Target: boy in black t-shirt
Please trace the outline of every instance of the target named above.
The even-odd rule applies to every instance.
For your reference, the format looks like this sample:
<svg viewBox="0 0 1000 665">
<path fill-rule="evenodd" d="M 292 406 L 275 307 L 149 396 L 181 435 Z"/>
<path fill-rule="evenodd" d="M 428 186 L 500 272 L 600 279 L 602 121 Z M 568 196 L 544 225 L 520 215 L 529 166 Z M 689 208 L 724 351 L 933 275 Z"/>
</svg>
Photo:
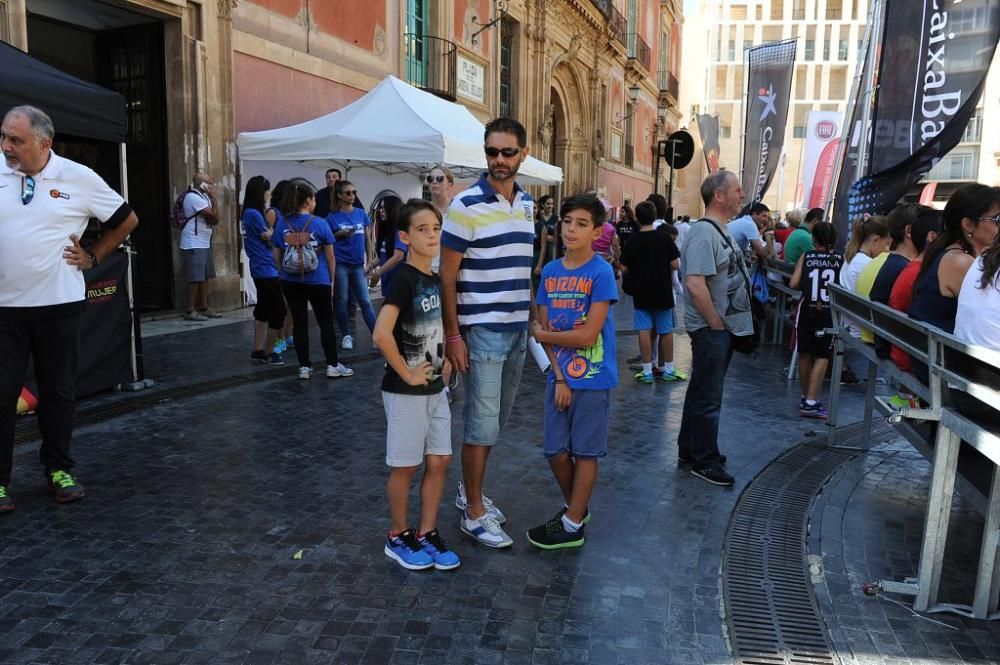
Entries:
<svg viewBox="0 0 1000 665">
<path fill-rule="evenodd" d="M 654 231 L 656 209 L 653 203 L 644 200 L 634 210 L 641 229 L 630 237 L 623 251 L 620 261 L 624 275 L 623 289 L 634 299 L 634 326 L 638 333 L 642 367 L 633 377 L 641 383 L 652 384 L 654 380 L 669 381 L 684 381 L 687 377 L 673 366 L 674 304 L 672 274 L 679 267 L 679 251 L 669 233 Z M 652 345 L 659 335 L 658 359 L 662 366 L 654 369 L 652 363 Z"/>
<path fill-rule="evenodd" d="M 452 452 L 450 410 L 444 388 L 450 377 L 451 367 L 444 355 L 440 278 L 432 272 L 431 261 L 439 250 L 442 221 L 441 214 L 430 202 L 412 198 L 398 211 L 397 228 L 401 240 L 409 245 L 406 263 L 395 275 L 373 330 L 373 341 L 385 358 L 388 366 L 381 387 L 387 422 L 386 463 L 392 468 L 386 490 L 392 524 L 384 546 L 385 554 L 407 569 L 416 570 L 434 567 L 440 570 L 455 569 L 460 563 L 457 555 L 448 549 L 435 527 Z M 408 496 L 413 477 L 423 461 L 425 468 L 420 489 L 421 502 L 419 532 L 408 527 Z"/>
</svg>

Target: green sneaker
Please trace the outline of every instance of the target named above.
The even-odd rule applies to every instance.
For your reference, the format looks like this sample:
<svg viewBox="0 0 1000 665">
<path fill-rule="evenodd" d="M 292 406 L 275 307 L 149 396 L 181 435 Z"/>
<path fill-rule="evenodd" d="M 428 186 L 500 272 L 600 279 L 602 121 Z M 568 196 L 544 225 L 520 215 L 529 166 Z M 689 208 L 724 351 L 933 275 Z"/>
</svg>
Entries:
<svg viewBox="0 0 1000 665">
<path fill-rule="evenodd" d="M 666 372 L 661 370 L 658 372 L 654 372 L 656 379 L 663 382 L 667 382 L 684 381 L 688 379 L 688 376 L 682 372 L 676 369 L 671 372 Z"/>
<path fill-rule="evenodd" d="M 654 384 L 654 379 L 652 374 L 646 374 L 641 371 L 633 375 L 635 379 L 638 383 L 649 384 Z"/>
<path fill-rule="evenodd" d="M 47 472 L 48 486 L 49 491 L 53 494 L 56 501 L 60 503 L 69 503 L 84 498 L 85 494 L 84 488 L 68 472 L 61 470 L 52 470 Z"/>
<path fill-rule="evenodd" d="M 9 494 L 7 487 L 3 485 L 0 485 L 0 514 L 10 512 L 14 510 L 15 506 Z"/>
</svg>

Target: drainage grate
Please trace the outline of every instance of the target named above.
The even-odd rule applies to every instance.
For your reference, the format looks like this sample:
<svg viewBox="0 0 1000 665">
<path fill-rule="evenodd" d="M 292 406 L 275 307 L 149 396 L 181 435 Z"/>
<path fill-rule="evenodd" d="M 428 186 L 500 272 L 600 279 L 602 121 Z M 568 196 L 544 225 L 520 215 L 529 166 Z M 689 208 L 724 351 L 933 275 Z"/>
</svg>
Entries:
<svg viewBox="0 0 1000 665">
<path fill-rule="evenodd" d="M 286 367 L 262 368 L 253 372 L 214 379 L 195 384 L 179 386 L 165 389 L 134 393 L 109 403 L 77 411 L 74 422 L 76 428 L 97 424 L 119 417 L 166 403 L 263 381 L 294 377 L 295 373 Z M 26 417 L 18 420 L 15 436 L 15 444 L 26 443 L 40 439 L 40 433 L 36 417 Z M 361 362 L 379 357 L 377 351 L 350 357 L 352 362 Z"/>
<path fill-rule="evenodd" d="M 818 611 L 806 564 L 806 531 L 812 502 L 827 480 L 843 465 L 863 451 L 827 447 L 805 443 L 792 449 L 776 459 L 745 489 L 736 506 L 727 532 L 723 568 L 724 594 L 730 637 L 739 663 L 745 665 L 835 665 L 839 662 L 832 650 L 826 630 Z"/>
</svg>

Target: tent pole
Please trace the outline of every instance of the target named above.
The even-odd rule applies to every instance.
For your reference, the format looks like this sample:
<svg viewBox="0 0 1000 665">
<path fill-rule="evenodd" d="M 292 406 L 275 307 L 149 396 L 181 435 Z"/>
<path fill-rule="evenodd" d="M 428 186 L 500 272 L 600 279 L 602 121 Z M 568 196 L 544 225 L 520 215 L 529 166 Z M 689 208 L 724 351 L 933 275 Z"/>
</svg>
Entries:
<svg viewBox="0 0 1000 665">
<path fill-rule="evenodd" d="M 140 321 L 136 311 L 134 296 L 132 258 L 134 252 L 129 238 L 126 238 L 124 244 L 127 261 L 126 286 L 129 303 L 129 310 L 132 318 L 130 352 L 130 364 L 132 372 L 133 382 L 139 382 L 142 378 L 143 371 L 138 356 L 141 339 Z M 127 165 L 127 152 L 126 143 L 122 141 L 119 145 L 119 159 L 121 191 L 123 197 L 127 202 L 129 195 Z"/>
</svg>

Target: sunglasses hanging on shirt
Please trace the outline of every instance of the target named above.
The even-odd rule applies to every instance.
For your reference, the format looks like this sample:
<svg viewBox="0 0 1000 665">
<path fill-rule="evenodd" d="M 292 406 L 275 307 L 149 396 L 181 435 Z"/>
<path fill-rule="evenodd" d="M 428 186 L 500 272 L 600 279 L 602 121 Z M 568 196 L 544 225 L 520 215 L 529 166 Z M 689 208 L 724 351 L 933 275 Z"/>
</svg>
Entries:
<svg viewBox="0 0 1000 665">
<path fill-rule="evenodd" d="M 35 179 L 31 176 L 24 176 L 22 179 L 22 186 L 21 199 L 22 205 L 28 205 L 33 199 L 35 188 Z"/>
</svg>

